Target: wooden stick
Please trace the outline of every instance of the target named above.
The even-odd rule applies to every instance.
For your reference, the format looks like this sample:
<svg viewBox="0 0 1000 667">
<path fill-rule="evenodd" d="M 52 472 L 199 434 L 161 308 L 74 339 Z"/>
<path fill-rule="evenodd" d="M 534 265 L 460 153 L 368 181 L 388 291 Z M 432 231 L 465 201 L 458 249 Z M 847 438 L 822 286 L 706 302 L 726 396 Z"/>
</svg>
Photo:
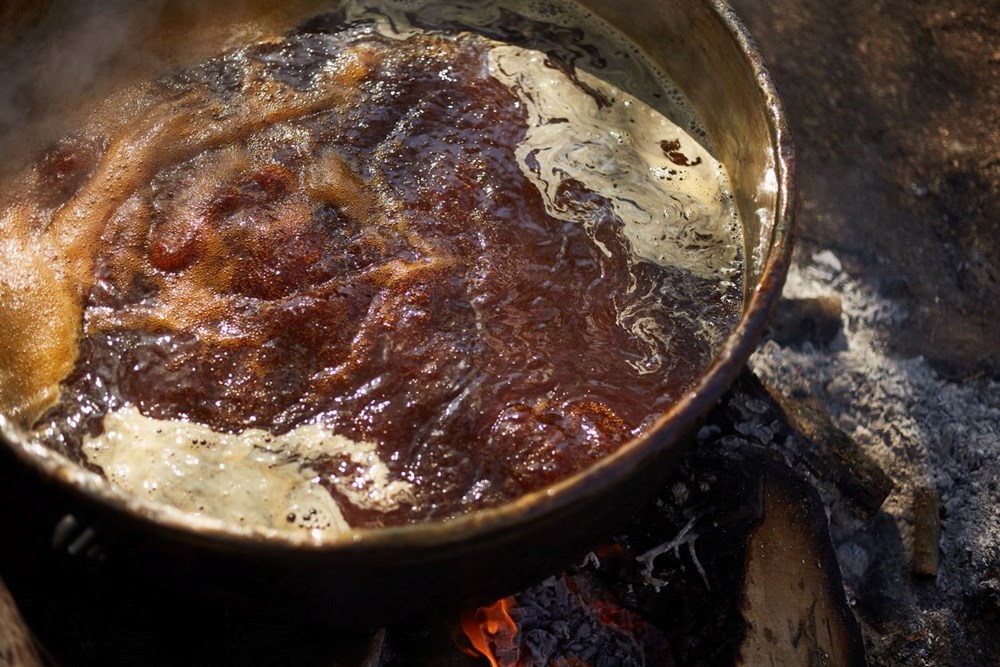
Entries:
<svg viewBox="0 0 1000 667">
<path fill-rule="evenodd" d="M 893 481 L 881 468 L 877 462 L 852 438 L 837 426 L 815 398 L 809 397 L 798 399 L 787 396 L 775 388 L 760 384 L 777 406 L 787 422 L 795 432 L 809 441 L 814 446 L 801 448 L 803 463 L 813 470 L 818 477 L 831 480 L 856 513 L 867 520 L 876 514 L 893 488 Z"/>
<path fill-rule="evenodd" d="M 43 667 L 44 663 L 35 646 L 32 636 L 3 581 L 0 578 L 0 667 Z"/>
<path fill-rule="evenodd" d="M 938 499 L 935 491 L 925 486 L 917 489 L 914 496 L 914 533 L 912 571 L 915 575 L 932 578 L 937 576 L 939 564 L 939 544 L 941 536 L 941 530 Z"/>
</svg>

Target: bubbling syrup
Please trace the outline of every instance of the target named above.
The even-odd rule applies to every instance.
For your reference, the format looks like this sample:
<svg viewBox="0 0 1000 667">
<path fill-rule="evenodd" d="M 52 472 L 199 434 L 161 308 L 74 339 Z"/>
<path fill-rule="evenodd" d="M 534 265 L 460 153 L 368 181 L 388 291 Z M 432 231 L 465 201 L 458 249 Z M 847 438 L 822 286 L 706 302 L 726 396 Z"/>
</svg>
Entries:
<svg viewBox="0 0 1000 667">
<path fill-rule="evenodd" d="M 282 40 L 250 46 L 164 78 L 147 94 L 150 120 L 111 133 L 68 139 L 41 158 L 34 189 L 45 231 L 67 259 L 58 279 L 80 296 L 81 335 L 58 401 L 33 424 L 39 438 L 133 492 L 204 515 L 265 526 L 329 530 L 411 523 L 496 505 L 564 478 L 616 450 L 668 409 L 704 370 L 739 317 L 741 242 L 724 174 L 697 130 L 691 134 L 667 117 L 692 127 L 678 95 L 626 43 L 570 8 L 544 3 L 516 12 L 500 4 L 435 3 L 365 2 L 310 21 Z"/>
</svg>

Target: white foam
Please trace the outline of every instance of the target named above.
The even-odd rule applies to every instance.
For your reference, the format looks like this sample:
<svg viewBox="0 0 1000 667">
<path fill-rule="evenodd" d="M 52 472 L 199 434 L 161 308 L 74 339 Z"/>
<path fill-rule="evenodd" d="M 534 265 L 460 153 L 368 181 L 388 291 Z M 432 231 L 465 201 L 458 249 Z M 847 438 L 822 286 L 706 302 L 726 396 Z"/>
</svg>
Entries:
<svg viewBox="0 0 1000 667">
<path fill-rule="evenodd" d="M 83 451 L 89 463 L 100 466 L 109 480 L 129 492 L 198 515 L 250 525 L 284 529 L 300 528 L 334 533 L 350 530 L 339 505 L 320 481 L 330 484 L 354 505 L 364 509 L 388 511 L 413 498 L 410 482 L 390 479 L 390 471 L 377 455 L 374 443 L 353 441 L 316 424 L 303 425 L 279 437 L 258 429 L 249 429 L 239 434 L 219 433 L 204 425 L 186 421 L 153 419 L 142 415 L 136 407 L 129 406 L 104 416 L 104 434 L 84 439 Z M 321 479 L 313 465 L 320 460 L 341 460 L 340 473 Z"/>
<path fill-rule="evenodd" d="M 597 236 L 596 227 L 603 213 L 596 206 L 588 209 L 559 198 L 562 185 L 575 181 L 606 199 L 621 224 L 621 233 L 631 252 L 631 264 L 644 261 L 674 268 L 721 285 L 737 278 L 741 270 L 737 221 L 724 168 L 691 134 L 642 100 L 585 71 L 577 70 L 572 76 L 548 65 L 545 53 L 519 47 L 498 44 L 489 51 L 489 72 L 516 92 L 528 115 L 527 133 L 515 151 L 520 169 L 539 191 L 549 216 L 583 225 L 594 243 L 606 254 L 611 253 Z M 638 295 L 634 278 L 629 289 L 631 303 L 617 310 L 617 323 L 643 342 L 648 352 L 632 366 L 641 374 L 660 372 L 664 361 L 663 351 L 671 348 L 671 336 L 660 323 L 678 317 L 656 289 Z M 715 341 L 721 335 L 706 318 L 695 318 L 692 323 L 706 340 Z"/>
<path fill-rule="evenodd" d="M 732 235 L 734 216 L 729 198 L 721 186 L 725 179 L 723 167 L 687 132 L 638 98 L 584 71 L 576 71 L 577 80 L 611 102 L 605 106 L 562 71 L 547 66 L 545 53 L 507 45 L 492 48 L 489 55 L 490 73 L 513 89 L 524 104 L 529 116 L 527 134 L 516 152 L 522 170 L 543 196 L 548 215 L 567 221 L 580 220 L 580 209 L 559 203 L 557 194 L 562 183 L 575 180 L 607 199 L 621 222 L 635 258 L 659 264 L 676 267 L 703 278 L 716 278 L 732 269 L 739 257 Z M 681 166 L 667 154 L 681 155 L 690 166 Z M 670 144 L 678 147 L 667 152 L 662 146 Z"/>
</svg>

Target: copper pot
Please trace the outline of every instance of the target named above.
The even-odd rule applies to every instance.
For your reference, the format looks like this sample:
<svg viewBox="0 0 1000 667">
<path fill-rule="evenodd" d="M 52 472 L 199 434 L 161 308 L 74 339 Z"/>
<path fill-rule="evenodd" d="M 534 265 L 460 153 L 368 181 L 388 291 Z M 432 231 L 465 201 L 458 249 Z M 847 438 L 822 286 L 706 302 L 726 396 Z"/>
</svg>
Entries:
<svg viewBox="0 0 1000 667">
<path fill-rule="evenodd" d="M 731 178 L 744 227 L 747 285 L 742 319 L 716 358 L 689 392 L 644 434 L 591 467 L 552 486 L 501 506 L 448 520 L 333 535 L 320 542 L 285 534 L 248 533 L 194 523 L 188 516 L 126 494 L 95 474 L 28 439 L 0 416 L 0 475 L 8 526 L 12 507 L 20 525 L 32 525 L 22 539 L 44 541 L 64 514 L 98 525 L 107 559 L 100 565 L 101 575 L 147 591 L 157 605 L 188 605 L 194 623 L 200 609 L 254 610 L 254 617 L 280 619 L 307 618 L 358 625 L 384 623 L 415 607 L 443 601 L 470 603 L 503 596 L 557 569 L 611 532 L 630 511 L 652 494 L 677 461 L 704 417 L 732 384 L 765 331 L 767 318 L 781 291 L 791 252 L 795 187 L 792 145 L 779 100 L 761 57 L 741 22 L 722 0 L 636 0 L 627 3 L 593 0 L 583 3 L 633 39 L 682 88 L 705 125 Z"/>
</svg>

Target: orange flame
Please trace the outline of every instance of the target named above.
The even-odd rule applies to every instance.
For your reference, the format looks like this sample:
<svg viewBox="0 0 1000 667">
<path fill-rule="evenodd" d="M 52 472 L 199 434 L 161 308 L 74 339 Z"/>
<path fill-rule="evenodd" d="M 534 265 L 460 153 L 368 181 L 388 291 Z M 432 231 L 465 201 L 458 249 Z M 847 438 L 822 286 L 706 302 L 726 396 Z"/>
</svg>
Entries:
<svg viewBox="0 0 1000 667">
<path fill-rule="evenodd" d="M 490 606 L 477 609 L 474 613 L 467 613 L 462 615 L 461 623 L 463 631 L 476 651 L 467 651 L 472 655 L 483 655 L 490 661 L 491 667 L 517 667 L 517 641 L 518 627 L 509 614 L 511 598 L 505 598 Z"/>
</svg>

